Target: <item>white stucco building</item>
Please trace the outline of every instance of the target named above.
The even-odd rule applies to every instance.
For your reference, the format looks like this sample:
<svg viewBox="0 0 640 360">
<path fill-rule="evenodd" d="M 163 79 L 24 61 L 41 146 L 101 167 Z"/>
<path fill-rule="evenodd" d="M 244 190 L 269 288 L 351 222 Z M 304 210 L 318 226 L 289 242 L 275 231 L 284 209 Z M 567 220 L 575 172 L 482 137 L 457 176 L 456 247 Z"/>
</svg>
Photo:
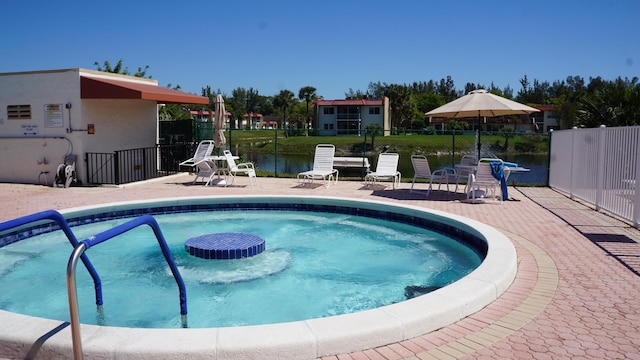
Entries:
<svg viewBox="0 0 640 360">
<path fill-rule="evenodd" d="M 391 128 L 389 112 L 389 99 L 385 96 L 382 100 L 361 99 L 329 100 L 318 100 L 315 106 L 316 107 L 318 135 L 324 136 L 341 135 L 362 135 L 368 125 L 378 125 L 383 131 L 384 135 L 389 135 Z"/>
<path fill-rule="evenodd" d="M 0 182 L 53 184 L 56 168 L 70 155 L 76 155 L 76 177 L 84 184 L 89 183 L 85 153 L 113 153 L 120 150 L 153 147 L 158 143 L 158 103 L 209 104 L 209 98 L 194 95 L 158 86 L 158 82 L 154 80 L 78 68 L 58 70 L 0 73 Z M 144 171 L 140 159 L 133 159 L 130 164 L 120 164 L 121 171 L 131 172 Z M 95 164 L 95 166 L 114 166 L 104 159 L 105 164 Z"/>
</svg>

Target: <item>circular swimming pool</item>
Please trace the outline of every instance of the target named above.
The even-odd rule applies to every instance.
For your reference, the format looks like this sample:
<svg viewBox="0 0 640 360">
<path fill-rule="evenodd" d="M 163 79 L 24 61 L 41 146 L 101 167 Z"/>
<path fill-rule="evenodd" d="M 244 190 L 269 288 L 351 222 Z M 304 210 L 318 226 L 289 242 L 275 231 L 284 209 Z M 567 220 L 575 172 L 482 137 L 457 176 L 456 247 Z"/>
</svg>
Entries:
<svg viewBox="0 0 640 360">
<path fill-rule="evenodd" d="M 174 208 L 175 212 L 154 215 L 163 233 L 186 287 L 189 318 L 188 327 L 223 327 L 287 322 L 338 315 L 370 309 L 406 300 L 452 283 L 472 271 L 481 263 L 486 249 L 426 228 L 380 218 L 343 213 L 339 207 L 329 211 L 257 210 L 253 205 L 245 209 L 218 211 L 181 211 L 189 209 Z M 84 269 L 78 269 L 76 281 L 81 322 L 88 324 L 134 327 L 175 328 L 181 326 L 178 288 L 150 228 L 142 228 L 122 234 L 86 252 L 103 282 L 104 311 L 96 318 L 93 281 Z M 64 320 L 69 317 L 66 283 L 64 273 L 72 249 L 61 230 L 19 241 L 0 250 L 0 288 L 6 289 L 0 296 L 0 309 L 28 315 Z M 248 239 L 268 241 L 267 250 L 257 255 L 238 259 L 216 260 L 193 256 L 184 249 L 192 243 L 209 246 L 217 238 L 225 249 L 220 255 L 236 254 L 235 247 Z M 126 222 L 126 217 L 74 226 L 73 231 L 80 241 Z"/>
<path fill-rule="evenodd" d="M 86 223 L 101 219 L 133 216 L 150 211 L 154 214 L 196 212 L 207 210 L 246 211 L 280 210 L 297 212 L 316 211 L 334 214 L 355 215 L 430 228 L 469 243 L 478 251 L 486 254 L 485 260 L 479 267 L 457 282 L 424 296 L 351 314 L 263 325 L 193 329 L 167 329 L 161 330 L 83 325 L 82 330 L 85 353 L 90 350 L 98 354 L 105 352 L 123 354 L 134 352 L 153 337 L 159 341 L 150 347 L 154 357 L 158 358 L 187 353 L 200 354 L 213 351 L 231 357 L 254 352 L 264 358 L 309 358 L 370 348 L 416 336 L 449 324 L 484 307 L 504 291 L 515 276 L 515 249 L 504 236 L 492 228 L 469 219 L 409 206 L 391 205 L 387 203 L 344 199 L 276 196 L 251 196 L 243 197 L 181 198 L 168 200 L 113 204 L 94 208 L 73 209 L 63 212 L 69 222 Z M 14 323 L 18 317 L 25 324 L 33 322 L 41 325 L 49 321 L 2 311 L 0 317 L 3 323 Z M 68 346 L 71 339 L 63 337 L 58 340 Z M 137 342 L 128 338 L 133 334 L 139 336 Z M 190 311 L 191 317 L 197 315 Z"/>
</svg>

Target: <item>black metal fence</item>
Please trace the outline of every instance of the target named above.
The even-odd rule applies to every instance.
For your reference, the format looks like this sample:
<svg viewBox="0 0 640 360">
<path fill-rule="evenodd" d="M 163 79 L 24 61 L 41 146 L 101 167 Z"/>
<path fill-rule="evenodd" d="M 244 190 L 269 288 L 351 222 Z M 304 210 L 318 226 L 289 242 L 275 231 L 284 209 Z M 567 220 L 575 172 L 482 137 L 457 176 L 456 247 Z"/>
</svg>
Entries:
<svg viewBox="0 0 640 360">
<path fill-rule="evenodd" d="M 312 166 L 315 145 L 319 143 L 334 144 L 336 148 L 335 157 L 367 157 L 373 171 L 376 167 L 377 157 L 382 152 L 394 152 L 400 155 L 398 169 L 405 179 L 412 179 L 413 169 L 410 158 L 412 154 L 422 154 L 427 156 L 431 169 L 454 168 L 464 155 L 477 155 L 479 141 L 481 144 L 481 157 L 497 157 L 532 170 L 512 178 L 515 183 L 531 185 L 547 185 L 549 157 L 548 135 L 539 133 L 483 132 L 479 137 L 476 131 L 436 131 L 427 129 L 419 130 L 395 130 L 388 136 L 382 136 L 382 132 L 363 131 L 361 136 L 293 136 L 289 129 L 280 130 L 233 130 L 227 132 L 227 142 L 224 146 L 240 157 L 242 161 L 252 162 L 260 176 L 295 177 L 297 173 L 308 170 Z M 361 169 L 344 168 L 339 170 L 341 179 L 357 179 L 363 176 Z"/>
<path fill-rule="evenodd" d="M 88 184 L 113 184 L 118 185 L 160 177 L 180 172 L 179 162 L 189 157 L 192 153 L 192 143 L 185 144 L 163 145 L 152 147 L 134 149 L 118 150 L 111 153 L 86 153 L 85 158 Z"/>
<path fill-rule="evenodd" d="M 210 122 L 205 122 L 194 120 L 168 120 L 159 122 L 159 143 L 163 145 L 168 144 L 178 144 L 194 142 L 199 142 L 202 140 L 213 138 L 213 124 Z"/>
<path fill-rule="evenodd" d="M 308 170 L 313 164 L 314 149 L 317 143 L 333 143 L 336 147 L 336 156 L 366 156 L 374 170 L 378 154 L 382 152 L 396 152 L 400 154 L 398 169 L 405 178 L 411 176 L 413 170 L 410 160 L 411 154 L 418 153 L 427 155 L 432 170 L 454 166 L 463 155 L 476 153 L 478 140 L 482 141 L 482 156 L 495 156 L 531 169 L 531 172 L 514 177 L 520 184 L 543 185 L 548 184 L 548 135 L 542 134 L 481 133 L 481 139 L 472 131 L 464 132 L 396 131 L 390 136 L 365 131 L 362 136 L 295 136 L 290 129 L 276 130 L 233 130 L 227 132 L 227 143 L 223 147 L 230 150 L 244 161 L 253 162 L 260 176 L 295 177 L 297 173 Z M 85 157 L 88 184 L 123 184 L 172 174 L 190 169 L 180 168 L 179 163 L 192 156 L 199 142 L 181 139 L 172 144 L 161 144 L 154 147 L 114 151 L 113 153 L 87 153 Z M 346 169 L 339 170 L 343 179 L 363 177 L 362 169 Z"/>
</svg>

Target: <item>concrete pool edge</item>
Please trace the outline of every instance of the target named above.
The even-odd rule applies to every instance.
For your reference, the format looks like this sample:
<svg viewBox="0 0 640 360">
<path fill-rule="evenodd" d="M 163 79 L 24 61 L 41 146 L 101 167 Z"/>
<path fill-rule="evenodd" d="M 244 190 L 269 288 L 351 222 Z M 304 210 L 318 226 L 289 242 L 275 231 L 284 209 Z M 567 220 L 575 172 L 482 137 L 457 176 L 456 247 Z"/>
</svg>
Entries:
<svg viewBox="0 0 640 360">
<path fill-rule="evenodd" d="M 225 201 L 250 202 L 271 200 L 331 204 L 348 204 L 380 209 L 389 209 L 405 215 L 420 215 L 457 225 L 487 240 L 489 249 L 485 261 L 473 272 L 457 282 L 430 294 L 399 303 L 362 312 L 332 317 L 278 324 L 224 328 L 186 329 L 139 329 L 82 325 L 82 344 L 86 357 L 171 358 L 178 356 L 218 358 L 313 358 L 368 349 L 407 339 L 439 329 L 478 311 L 499 297 L 509 286 L 515 277 L 517 264 L 515 248 L 507 237 L 492 227 L 464 217 L 424 208 L 376 201 L 332 197 L 266 196 L 230 196 L 188 197 L 116 203 L 60 211 L 66 216 L 77 216 L 84 213 L 160 205 L 192 204 Z M 60 324 L 60 321 L 41 319 L 0 311 L 0 323 L 11 324 L 0 330 L 0 347 L 5 351 L 9 346 L 23 356 L 37 339 Z M 68 327 L 47 339 L 39 354 L 67 358 L 72 352 L 70 331 Z"/>
</svg>

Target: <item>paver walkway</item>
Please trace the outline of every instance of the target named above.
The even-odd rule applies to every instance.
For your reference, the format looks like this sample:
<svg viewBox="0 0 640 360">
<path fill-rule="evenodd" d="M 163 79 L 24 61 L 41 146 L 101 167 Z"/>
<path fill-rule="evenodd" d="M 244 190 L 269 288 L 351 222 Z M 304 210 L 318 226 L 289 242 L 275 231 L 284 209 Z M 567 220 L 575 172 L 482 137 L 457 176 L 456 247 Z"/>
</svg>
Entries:
<svg viewBox="0 0 640 360">
<path fill-rule="evenodd" d="M 409 184 L 403 183 L 399 190 L 391 190 L 390 184 L 368 188 L 361 182 L 342 181 L 328 188 L 316 185 L 299 187 L 295 179 L 258 178 L 258 186 L 247 186 L 247 178 L 238 178 L 238 186 L 223 188 L 190 184 L 191 176 L 184 174 L 155 181 L 121 187 L 72 188 L 62 189 L 34 185 L 0 184 L 0 221 L 47 209 L 61 209 L 101 203 L 171 197 L 215 195 L 278 194 L 350 197 L 402 203 L 442 210 L 475 219 L 496 227 L 512 239 L 517 250 L 519 269 L 515 282 L 502 297 L 479 312 L 443 329 L 398 343 L 364 351 L 327 357 L 322 359 L 515 359 L 640 359 L 640 231 L 613 217 L 600 213 L 549 188 L 510 188 L 510 196 L 519 200 L 497 203 L 471 204 L 463 201 L 464 195 L 435 191 L 427 199 L 421 194 L 409 194 Z"/>
</svg>

